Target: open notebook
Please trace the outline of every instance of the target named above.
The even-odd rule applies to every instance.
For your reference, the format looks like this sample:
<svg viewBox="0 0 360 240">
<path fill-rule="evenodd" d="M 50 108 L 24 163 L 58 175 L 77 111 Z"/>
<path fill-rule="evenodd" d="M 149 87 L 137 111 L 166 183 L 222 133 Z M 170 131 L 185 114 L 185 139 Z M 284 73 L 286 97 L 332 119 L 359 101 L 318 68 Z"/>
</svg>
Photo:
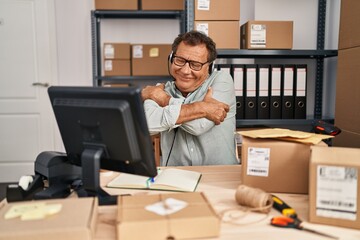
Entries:
<svg viewBox="0 0 360 240">
<path fill-rule="evenodd" d="M 116 188 L 144 189 L 153 190 L 181 191 L 184 192 L 191 192 L 195 191 L 199 181 L 201 177 L 201 173 L 193 171 L 178 169 L 170 168 L 158 170 L 158 174 L 155 178 L 151 178 L 143 176 L 124 173 L 120 173 L 118 177 L 115 178 L 107 184 L 107 187 Z"/>
</svg>

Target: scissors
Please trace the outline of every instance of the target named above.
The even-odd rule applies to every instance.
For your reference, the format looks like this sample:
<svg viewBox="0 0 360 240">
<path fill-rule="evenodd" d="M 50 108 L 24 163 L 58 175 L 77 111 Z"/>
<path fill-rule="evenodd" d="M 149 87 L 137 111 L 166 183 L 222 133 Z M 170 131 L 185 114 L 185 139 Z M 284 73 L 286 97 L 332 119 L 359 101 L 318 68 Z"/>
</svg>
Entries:
<svg viewBox="0 0 360 240">
<path fill-rule="evenodd" d="M 279 216 L 277 217 L 273 217 L 271 220 L 271 225 L 278 227 L 285 228 L 293 228 L 306 231 L 320 235 L 330 238 L 335 239 L 339 239 L 339 238 L 334 236 L 311 229 L 304 227 L 301 225 L 302 221 L 297 218 L 293 218 L 285 216 Z"/>
</svg>

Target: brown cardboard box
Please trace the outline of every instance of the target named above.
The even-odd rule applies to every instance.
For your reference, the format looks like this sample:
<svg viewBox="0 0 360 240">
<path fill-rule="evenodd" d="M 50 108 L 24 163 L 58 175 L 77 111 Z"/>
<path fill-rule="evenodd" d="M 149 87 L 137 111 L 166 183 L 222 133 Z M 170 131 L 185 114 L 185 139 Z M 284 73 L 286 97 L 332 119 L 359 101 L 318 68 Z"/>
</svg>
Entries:
<svg viewBox="0 0 360 240">
<path fill-rule="evenodd" d="M 345 1 L 341 1 L 340 23 L 339 38 L 339 50 L 354 47 L 360 47 L 360 27 L 359 29 L 360 17 L 359 13 L 360 11 L 360 0 L 347 0 Z"/>
<path fill-rule="evenodd" d="M 203 32 L 210 37 L 211 37 L 216 44 L 217 49 L 240 49 L 240 26 L 239 21 L 195 21 L 195 30 Z"/>
<path fill-rule="evenodd" d="M 168 68 L 168 56 L 171 52 L 171 44 L 132 44 L 132 58 L 131 62 L 132 66 L 132 76 L 165 76 L 169 75 Z"/>
<path fill-rule="evenodd" d="M 342 147 L 360 148 L 360 133 L 356 133 L 342 129 L 340 134 L 335 137 L 333 141 L 333 146 Z"/>
<path fill-rule="evenodd" d="M 243 136 L 241 158 L 242 164 L 242 183 L 254 187 L 262 189 L 268 192 L 293 193 L 299 193 L 304 194 L 308 193 L 309 162 L 310 158 L 310 145 L 300 143 L 270 139 L 255 139 Z M 322 147 L 327 145 L 325 143 L 321 143 Z"/>
<path fill-rule="evenodd" d="M 113 59 L 104 59 L 104 75 L 107 76 L 131 76 L 131 60 Z"/>
<path fill-rule="evenodd" d="M 195 2 L 194 16 L 194 20 L 217 20 L 215 21 L 224 20 L 231 20 L 231 21 L 235 20 L 239 21 L 240 19 L 240 0 L 216 0 L 206 1 L 194 0 Z"/>
<path fill-rule="evenodd" d="M 138 0 L 95 0 L 95 9 L 100 10 L 138 10 Z"/>
<path fill-rule="evenodd" d="M 316 147 L 312 147 L 310 166 L 310 179 L 309 202 L 309 221 L 313 223 L 317 223 L 360 229 L 360 213 L 359 209 L 360 203 L 360 193 L 359 189 L 360 183 L 360 149 L 352 148 L 344 148 L 332 147 L 326 148 Z"/>
<path fill-rule="evenodd" d="M 292 49 L 293 45 L 293 21 L 249 21 L 241 26 L 241 48 L 244 49 Z"/>
<path fill-rule="evenodd" d="M 106 59 L 127 59 L 127 60 L 131 59 L 131 47 L 130 43 L 104 43 L 103 52 L 103 58 Z"/>
<path fill-rule="evenodd" d="M 142 0 L 141 4 L 142 10 L 184 10 L 185 8 L 185 1 L 183 0 L 159 0 Z"/>
<path fill-rule="evenodd" d="M 360 135 L 360 94 L 359 96 L 360 88 L 360 83 L 359 79 L 360 73 L 360 47 L 355 47 L 355 48 L 340 50 L 338 53 L 338 66 L 336 86 L 336 93 L 335 116 L 335 123 L 340 129 L 355 133 Z"/>
<path fill-rule="evenodd" d="M 166 239 L 171 238 L 176 239 L 205 238 L 218 237 L 220 230 L 220 220 L 206 198 L 202 193 L 194 192 L 190 193 L 178 193 L 155 195 L 121 196 L 118 200 L 117 232 L 118 238 L 123 240 L 130 239 Z M 180 210 L 170 214 L 160 215 L 161 210 L 168 209 L 170 205 L 168 201 L 174 200 L 183 202 L 187 205 Z M 149 211 L 149 207 L 154 204 L 159 204 L 156 209 L 160 212 L 155 212 Z M 168 204 L 166 208 L 161 204 L 165 202 Z"/>
<path fill-rule="evenodd" d="M 95 229 L 97 213 L 97 198 L 70 198 L 68 199 L 44 200 L 35 201 L 38 203 L 44 202 L 47 204 L 53 204 L 58 203 L 62 204 L 62 208 L 60 212 L 54 215 L 45 217 L 44 219 L 32 220 L 21 220 L 20 217 L 9 219 L 5 219 L 4 216 L 9 209 L 13 206 L 29 203 L 34 203 L 34 201 L 19 202 L 4 204 L 0 208 L 0 239 L 5 240 L 49 239 L 54 240 L 91 240 Z"/>
</svg>

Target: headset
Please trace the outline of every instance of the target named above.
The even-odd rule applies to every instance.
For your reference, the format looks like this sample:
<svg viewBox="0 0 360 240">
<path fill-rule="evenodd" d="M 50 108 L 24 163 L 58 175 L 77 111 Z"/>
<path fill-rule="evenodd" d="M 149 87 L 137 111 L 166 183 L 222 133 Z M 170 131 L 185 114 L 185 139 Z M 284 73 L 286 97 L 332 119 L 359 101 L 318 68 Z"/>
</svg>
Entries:
<svg viewBox="0 0 360 240">
<path fill-rule="evenodd" d="M 209 75 L 211 75 L 214 70 L 215 66 L 214 62 L 211 62 L 209 65 Z M 169 63 L 172 64 L 174 56 L 173 50 L 169 55 L 168 58 Z M 169 66 L 168 69 L 168 70 L 170 74 Z"/>
</svg>

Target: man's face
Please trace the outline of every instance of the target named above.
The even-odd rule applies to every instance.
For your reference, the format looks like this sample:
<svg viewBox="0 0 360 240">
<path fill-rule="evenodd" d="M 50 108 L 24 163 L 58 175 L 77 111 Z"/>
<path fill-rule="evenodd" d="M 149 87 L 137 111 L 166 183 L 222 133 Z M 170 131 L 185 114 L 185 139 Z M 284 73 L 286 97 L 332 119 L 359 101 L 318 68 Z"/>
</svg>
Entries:
<svg viewBox="0 0 360 240">
<path fill-rule="evenodd" d="M 180 91 L 182 92 L 183 96 L 187 96 L 188 93 L 192 92 L 198 88 L 208 77 L 209 63 L 204 64 L 201 69 L 202 70 L 197 71 L 190 68 L 189 63 L 187 63 L 183 66 L 178 66 L 174 63 L 175 59 L 171 65 L 171 71 L 172 75 L 175 79 L 175 84 Z M 207 62 L 208 51 L 205 44 L 194 46 L 187 45 L 181 42 L 178 47 L 175 56 L 189 61 L 193 61 L 201 63 Z"/>
</svg>

